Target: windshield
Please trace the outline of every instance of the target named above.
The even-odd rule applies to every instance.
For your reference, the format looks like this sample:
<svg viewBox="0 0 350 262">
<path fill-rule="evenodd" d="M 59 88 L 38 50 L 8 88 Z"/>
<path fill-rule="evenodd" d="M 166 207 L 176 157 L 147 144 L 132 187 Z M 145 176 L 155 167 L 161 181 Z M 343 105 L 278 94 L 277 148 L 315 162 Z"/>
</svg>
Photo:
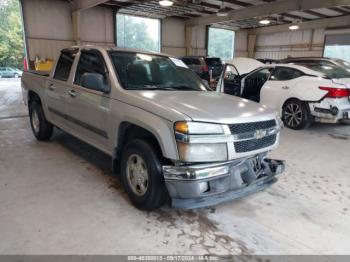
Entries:
<svg viewBox="0 0 350 262">
<path fill-rule="evenodd" d="M 190 70 L 186 66 L 181 60 L 164 56 L 129 52 L 111 51 L 109 53 L 120 82 L 123 88 L 130 90 L 174 90 L 191 91 L 195 90 L 200 91 L 207 91 L 208 89 L 200 79 Z"/>
<path fill-rule="evenodd" d="M 346 78 L 350 78 L 350 68 L 344 68 L 336 65 L 326 64 L 328 65 L 314 64 L 304 64 L 303 66 L 307 67 L 315 71 L 323 73 L 327 78 L 334 79 Z"/>
<path fill-rule="evenodd" d="M 205 60 L 209 67 L 210 66 L 222 66 L 222 63 L 220 58 L 205 58 Z"/>
</svg>

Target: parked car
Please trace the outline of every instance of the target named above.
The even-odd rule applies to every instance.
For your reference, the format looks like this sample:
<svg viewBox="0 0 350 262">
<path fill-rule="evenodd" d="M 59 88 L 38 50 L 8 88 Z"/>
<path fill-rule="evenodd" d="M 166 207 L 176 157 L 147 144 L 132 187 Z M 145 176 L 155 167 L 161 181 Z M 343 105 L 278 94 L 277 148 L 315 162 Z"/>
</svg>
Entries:
<svg viewBox="0 0 350 262">
<path fill-rule="evenodd" d="M 350 63 L 341 59 L 334 58 L 316 57 L 298 57 L 296 58 L 288 58 L 281 60 L 280 59 L 280 63 L 291 64 L 299 64 L 303 65 L 310 64 L 318 64 L 328 66 L 326 65 L 335 66 L 339 66 L 344 68 L 348 70 L 350 70 Z"/>
<path fill-rule="evenodd" d="M 0 78 L 5 77 L 14 77 L 16 78 L 21 77 L 23 72 L 21 70 L 12 68 L 10 67 L 0 67 Z"/>
<path fill-rule="evenodd" d="M 205 80 L 210 81 L 210 77 L 209 73 L 211 70 L 212 76 L 212 78 L 215 79 L 219 77 L 221 73 L 223 66 L 222 62 L 220 58 L 213 57 L 193 56 L 185 56 L 187 57 L 182 57 L 180 58 L 187 66 L 198 74 L 201 78 Z"/>
<path fill-rule="evenodd" d="M 308 127 L 314 121 L 332 123 L 336 123 L 345 121 L 348 122 L 350 117 L 350 72 L 342 67 L 316 64 L 300 65 L 287 64 L 267 65 L 262 64 L 258 65 L 259 62 L 253 59 L 245 58 L 239 60 L 241 64 L 237 64 L 237 60 L 232 60 L 227 62 L 222 75 L 218 83 L 217 91 L 245 98 L 271 107 L 279 111 L 283 121 L 286 126 L 293 129 L 300 129 Z M 239 68 L 245 67 L 249 64 L 253 65 L 256 69 L 247 74 L 245 70 L 241 74 Z"/>
<path fill-rule="evenodd" d="M 266 58 L 260 58 L 256 60 L 258 60 L 258 61 L 263 63 L 266 64 L 274 64 L 279 63 L 279 60 Z"/>
<path fill-rule="evenodd" d="M 105 48 L 90 46 L 83 46 L 62 50 L 57 63 L 49 76 L 32 72 L 25 72 L 22 79 L 23 98 L 29 109 L 30 122 L 34 136 L 39 140 L 49 140 L 55 126 L 94 146 L 111 156 L 115 172 L 119 174 L 120 179 L 132 203 L 140 209 L 151 210 L 159 207 L 169 199 L 173 206 L 187 208 L 209 206 L 243 196 L 264 189 L 276 181 L 276 175 L 283 173 L 284 161 L 267 159 L 267 153 L 278 146 L 281 123 L 275 111 L 263 106 L 242 99 L 208 90 L 202 82 L 181 60 L 161 54 L 115 48 Z"/>
</svg>

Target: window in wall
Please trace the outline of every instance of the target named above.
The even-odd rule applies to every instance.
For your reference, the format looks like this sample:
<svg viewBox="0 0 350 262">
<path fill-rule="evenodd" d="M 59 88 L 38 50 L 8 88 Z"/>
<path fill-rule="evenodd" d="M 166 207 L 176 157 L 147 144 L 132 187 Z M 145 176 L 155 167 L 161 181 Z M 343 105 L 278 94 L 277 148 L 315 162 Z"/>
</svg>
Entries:
<svg viewBox="0 0 350 262">
<path fill-rule="evenodd" d="M 116 40 L 118 47 L 133 48 L 151 51 L 160 51 L 160 20 L 156 19 L 145 18 L 122 14 L 117 14 L 116 17 Z"/>
<path fill-rule="evenodd" d="M 229 59 L 233 57 L 234 53 L 234 44 L 235 32 L 230 30 L 214 28 L 209 28 L 208 33 L 208 55 L 214 57 L 219 57 L 222 59 Z"/>
<path fill-rule="evenodd" d="M 342 59 L 348 62 L 350 62 L 350 34 L 337 34 L 333 35 L 326 35 L 325 41 L 324 54 L 325 57 L 336 58 Z"/>
</svg>

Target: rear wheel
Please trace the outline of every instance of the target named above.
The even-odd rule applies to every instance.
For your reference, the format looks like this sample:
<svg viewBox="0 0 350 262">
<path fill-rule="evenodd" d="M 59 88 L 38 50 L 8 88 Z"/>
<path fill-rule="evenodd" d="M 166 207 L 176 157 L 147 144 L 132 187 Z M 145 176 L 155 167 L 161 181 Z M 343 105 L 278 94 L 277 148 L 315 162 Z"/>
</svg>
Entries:
<svg viewBox="0 0 350 262">
<path fill-rule="evenodd" d="M 282 115 L 282 119 L 285 125 L 289 128 L 297 130 L 304 129 L 310 126 L 311 122 L 311 116 L 308 108 L 306 103 L 296 99 L 291 99 L 284 105 Z"/>
<path fill-rule="evenodd" d="M 29 111 L 30 121 L 32 129 L 34 135 L 37 139 L 42 141 L 49 140 L 52 135 L 53 131 L 53 127 L 52 124 L 47 121 L 44 114 L 43 110 L 40 104 L 35 101 L 34 101 L 30 103 L 29 107 Z"/>
<path fill-rule="evenodd" d="M 121 161 L 121 180 L 131 202 L 138 208 L 142 210 L 153 210 L 160 207 L 164 203 L 167 198 L 166 190 L 162 173 L 162 166 L 160 162 L 160 158 L 158 153 L 150 143 L 140 139 L 137 139 L 130 142 L 125 146 Z"/>
</svg>

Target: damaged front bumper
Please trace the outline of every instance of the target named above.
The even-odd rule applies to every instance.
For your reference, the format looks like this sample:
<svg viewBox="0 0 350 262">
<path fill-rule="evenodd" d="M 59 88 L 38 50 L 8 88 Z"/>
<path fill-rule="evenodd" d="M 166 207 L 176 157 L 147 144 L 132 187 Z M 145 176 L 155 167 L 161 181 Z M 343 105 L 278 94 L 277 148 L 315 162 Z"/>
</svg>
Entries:
<svg viewBox="0 0 350 262">
<path fill-rule="evenodd" d="M 264 189 L 276 181 L 276 175 L 280 174 L 284 171 L 285 165 L 284 161 L 278 160 L 267 159 L 263 153 L 254 157 L 216 164 L 205 164 L 186 166 L 164 166 L 163 171 L 165 182 L 172 201 L 172 206 L 180 208 L 198 208 L 211 206 L 234 199 L 239 198 Z"/>
</svg>

